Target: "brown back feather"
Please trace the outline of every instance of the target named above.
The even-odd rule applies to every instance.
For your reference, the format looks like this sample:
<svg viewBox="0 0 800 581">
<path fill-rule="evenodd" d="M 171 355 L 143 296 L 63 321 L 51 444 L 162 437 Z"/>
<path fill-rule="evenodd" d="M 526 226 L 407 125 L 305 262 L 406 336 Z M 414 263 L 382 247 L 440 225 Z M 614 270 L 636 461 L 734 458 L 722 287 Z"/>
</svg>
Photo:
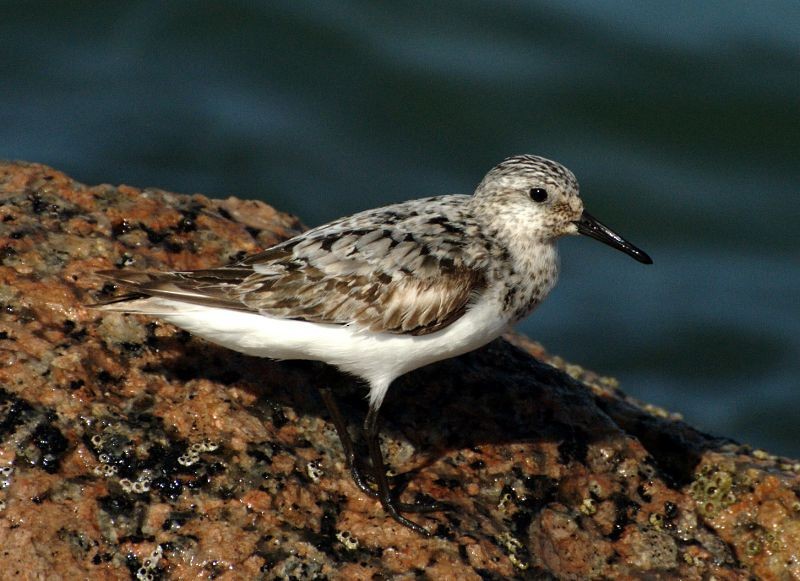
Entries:
<svg viewBox="0 0 800 581">
<path fill-rule="evenodd" d="M 353 233 L 331 232 L 289 241 L 231 265 L 218 268 L 184 272 L 156 273 L 137 271 L 104 271 L 100 273 L 132 288 L 138 293 L 197 304 L 257 312 L 267 315 L 327 324 L 353 324 L 371 331 L 423 335 L 445 328 L 463 315 L 474 298 L 486 285 L 484 271 L 469 265 L 451 248 L 448 256 L 435 256 L 434 246 L 400 231 L 385 230 L 376 236 L 374 231 Z"/>
</svg>

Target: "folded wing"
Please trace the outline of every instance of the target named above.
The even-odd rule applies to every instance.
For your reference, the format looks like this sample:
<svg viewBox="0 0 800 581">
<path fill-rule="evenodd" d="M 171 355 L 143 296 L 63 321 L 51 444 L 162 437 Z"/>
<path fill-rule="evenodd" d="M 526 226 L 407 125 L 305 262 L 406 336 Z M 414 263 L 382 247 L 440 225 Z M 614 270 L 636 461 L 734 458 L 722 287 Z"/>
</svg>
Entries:
<svg viewBox="0 0 800 581">
<path fill-rule="evenodd" d="M 443 250 L 439 239 L 390 227 L 382 230 L 352 229 L 344 231 L 336 229 L 313 231 L 228 266 L 212 269 L 182 272 L 104 271 L 99 273 L 131 288 L 134 294 L 109 301 L 108 307 L 124 311 L 125 301 L 150 296 L 203 305 L 256 312 L 267 315 L 330 324 L 351 324 L 371 331 L 420 335 L 431 333 L 448 326 L 463 315 L 471 303 L 485 287 L 485 273 L 481 267 L 469 263 L 460 251 L 456 234 Z"/>
</svg>

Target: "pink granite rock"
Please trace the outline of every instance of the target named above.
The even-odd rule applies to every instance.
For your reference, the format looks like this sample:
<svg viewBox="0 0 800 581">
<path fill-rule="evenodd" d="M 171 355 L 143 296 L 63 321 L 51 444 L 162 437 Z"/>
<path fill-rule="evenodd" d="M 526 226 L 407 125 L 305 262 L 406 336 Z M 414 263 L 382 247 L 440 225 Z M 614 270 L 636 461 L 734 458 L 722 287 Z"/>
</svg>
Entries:
<svg viewBox="0 0 800 581">
<path fill-rule="evenodd" d="M 555 358 L 524 337 L 512 336 L 471 354 L 422 369 L 396 382 L 384 407 L 385 453 L 396 473 L 410 472 L 404 498 L 426 495 L 449 502 L 454 511 L 415 517 L 436 534 L 425 539 L 393 521 L 349 480 L 336 434 L 315 391 L 315 364 L 252 359 L 212 345 L 152 319 L 91 311 L 84 306 L 115 291 L 92 272 L 127 265 L 152 269 L 195 269 L 220 264 L 295 234 L 302 224 L 262 203 L 103 185 L 89 188 L 52 169 L 37 164 L 7 163 L 0 165 L 0 578 L 171 578 L 276 579 L 429 577 L 463 579 L 548 578 L 661 578 L 706 579 L 792 578 L 800 576 L 800 464 L 701 433 L 669 414 L 626 397 L 613 382 Z M 363 418 L 365 388 L 344 382 L 338 388 L 344 413 L 353 424 Z"/>
</svg>

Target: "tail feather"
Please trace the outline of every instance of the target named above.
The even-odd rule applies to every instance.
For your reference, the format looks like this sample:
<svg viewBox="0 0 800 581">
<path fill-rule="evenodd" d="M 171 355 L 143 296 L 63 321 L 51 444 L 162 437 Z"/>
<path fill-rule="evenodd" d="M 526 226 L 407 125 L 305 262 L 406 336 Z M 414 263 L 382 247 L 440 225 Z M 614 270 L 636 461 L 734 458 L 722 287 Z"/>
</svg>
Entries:
<svg viewBox="0 0 800 581">
<path fill-rule="evenodd" d="M 225 299 L 219 296 L 211 296 L 187 284 L 179 285 L 182 280 L 180 272 L 153 272 L 130 270 L 102 270 L 95 273 L 100 276 L 107 278 L 118 284 L 131 288 L 132 292 L 87 306 L 104 310 L 113 311 L 155 314 L 174 311 L 175 306 L 169 306 L 170 302 L 217 307 L 246 311 L 251 311 L 244 304 Z"/>
<path fill-rule="evenodd" d="M 85 305 L 87 308 L 104 309 L 109 306 L 108 310 L 112 310 L 110 307 L 115 304 L 129 302 L 143 298 L 147 298 L 147 295 L 140 293 L 131 292 L 126 294 L 107 299 L 100 300 L 94 303 L 89 303 Z"/>
<path fill-rule="evenodd" d="M 180 303 L 134 293 L 132 293 L 108 300 L 86 305 L 87 308 L 111 312 L 115 312 L 137 314 L 144 314 L 154 316 L 164 316 L 175 313 L 179 308 Z M 186 306 L 190 303 L 182 303 Z"/>
<path fill-rule="evenodd" d="M 166 273 L 154 273 L 145 271 L 131 270 L 101 270 L 94 273 L 104 278 L 110 279 L 117 283 L 135 287 L 143 286 L 151 282 L 155 281 L 158 276 L 161 276 Z"/>
</svg>

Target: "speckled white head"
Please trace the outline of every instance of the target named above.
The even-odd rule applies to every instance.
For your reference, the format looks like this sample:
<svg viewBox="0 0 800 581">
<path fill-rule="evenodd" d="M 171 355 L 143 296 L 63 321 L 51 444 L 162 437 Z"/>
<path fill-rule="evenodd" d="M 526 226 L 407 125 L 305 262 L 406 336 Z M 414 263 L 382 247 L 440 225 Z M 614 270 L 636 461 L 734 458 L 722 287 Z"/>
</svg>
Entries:
<svg viewBox="0 0 800 581">
<path fill-rule="evenodd" d="M 542 242 L 549 242 L 563 235 L 585 234 L 628 254 L 640 262 L 651 263 L 651 259 L 643 252 L 603 225 L 585 211 L 579 195 L 579 186 L 575 175 L 563 165 L 551 160 L 533 155 L 521 155 L 508 158 L 490 170 L 477 187 L 472 203 L 478 213 L 488 216 L 489 221 L 507 232 L 517 230 L 519 235 Z"/>
<path fill-rule="evenodd" d="M 563 235 L 578 233 L 576 222 L 583 214 L 583 204 L 580 198 L 578 181 L 571 171 L 559 163 L 535 155 L 521 155 L 508 158 L 490 170 L 475 190 L 475 203 L 484 211 L 493 212 L 494 218 L 520 225 L 541 240 L 553 239 Z"/>
</svg>

